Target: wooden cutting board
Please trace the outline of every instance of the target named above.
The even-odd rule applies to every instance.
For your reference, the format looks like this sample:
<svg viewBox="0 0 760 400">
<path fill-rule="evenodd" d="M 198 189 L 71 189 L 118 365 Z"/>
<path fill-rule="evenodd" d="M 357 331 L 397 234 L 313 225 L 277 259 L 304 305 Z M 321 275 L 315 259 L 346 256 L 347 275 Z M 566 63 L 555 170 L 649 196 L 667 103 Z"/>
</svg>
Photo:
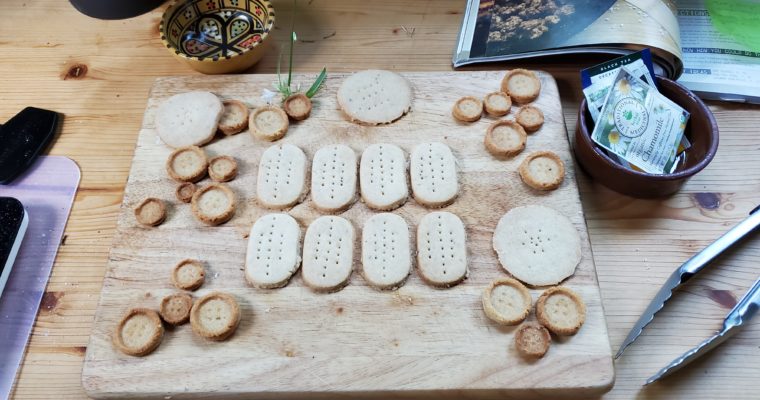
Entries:
<svg viewBox="0 0 760 400">
<path fill-rule="evenodd" d="M 193 218 L 189 206 L 174 199 L 175 182 L 169 179 L 163 166 L 171 150 L 160 142 L 153 127 L 157 106 L 170 95 L 193 90 L 209 90 L 224 98 L 240 99 L 253 107 L 262 105 L 261 91 L 272 88 L 273 75 L 195 76 L 158 79 L 153 86 L 135 152 L 82 375 L 83 386 L 95 398 L 126 397 L 330 397 L 336 395 L 470 396 L 474 397 L 590 395 L 610 390 L 615 376 L 597 279 L 556 84 L 551 76 L 541 72 L 542 92 L 535 104 L 545 112 L 546 122 L 541 130 L 529 136 L 526 151 L 509 161 L 494 160 L 483 146 L 484 132 L 493 119 L 486 117 L 472 124 L 460 124 L 451 117 L 450 109 L 459 96 L 482 96 L 498 89 L 503 72 L 406 73 L 415 93 L 412 111 L 394 124 L 372 127 L 348 123 L 336 104 L 336 91 L 346 74 L 330 74 L 308 120 L 293 124 L 282 142 L 299 145 L 310 158 L 320 146 L 344 142 L 359 154 L 369 143 L 396 143 L 408 153 L 418 142 L 439 141 L 449 144 L 458 160 L 461 193 L 455 203 L 444 209 L 460 216 L 468 229 L 469 278 L 451 289 L 435 289 L 422 282 L 416 270 L 400 290 L 381 292 L 369 287 L 358 272 L 361 258 L 358 239 L 350 285 L 335 294 L 317 294 L 305 287 L 298 273 L 286 287 L 275 290 L 256 290 L 246 283 L 243 272 L 248 230 L 258 217 L 268 212 L 254 204 L 256 173 L 261 153 L 272 144 L 253 139 L 247 132 L 218 139 L 204 148 L 211 155 L 229 154 L 239 161 L 240 176 L 229 184 L 240 200 L 235 218 L 220 227 L 208 227 Z M 575 337 L 555 339 L 546 357 L 531 363 L 520 358 L 513 346 L 515 328 L 496 326 L 485 317 L 481 305 L 482 290 L 492 279 L 507 276 L 499 264 L 491 243 L 493 229 L 501 216 L 512 207 L 540 203 L 561 211 L 573 221 L 582 238 L 583 257 L 574 276 L 563 283 L 580 293 L 587 305 L 587 322 Z M 176 291 L 169 280 L 170 269 L 183 258 L 203 259 L 207 267 L 206 284 L 192 295 L 197 296 L 219 289 L 234 294 L 241 304 L 242 321 L 234 337 L 222 343 L 206 341 L 196 336 L 188 325 L 168 330 L 158 350 L 145 358 L 128 357 L 114 350 L 110 335 L 124 311 L 137 306 L 157 309 L 162 297 Z M 528 152 L 552 149 L 566 162 L 566 178 L 559 190 L 543 193 L 528 189 L 515 170 Z M 139 227 L 131 209 L 145 197 L 159 197 L 170 203 L 167 220 L 157 228 Z M 430 211 L 411 200 L 395 212 L 407 220 L 413 235 L 420 218 Z M 308 200 L 288 211 L 306 228 L 319 214 Z M 363 222 L 374 213 L 359 202 L 343 214 L 360 233 Z M 298 76 L 293 81 L 308 84 L 314 76 Z M 543 291 L 531 290 L 534 302 Z"/>
</svg>

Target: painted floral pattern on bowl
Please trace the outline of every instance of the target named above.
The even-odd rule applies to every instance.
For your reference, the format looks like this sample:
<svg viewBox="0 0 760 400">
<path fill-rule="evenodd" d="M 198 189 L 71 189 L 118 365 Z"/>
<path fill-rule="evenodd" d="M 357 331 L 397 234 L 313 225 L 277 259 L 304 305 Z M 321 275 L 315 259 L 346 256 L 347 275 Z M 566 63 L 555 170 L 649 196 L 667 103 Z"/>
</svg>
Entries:
<svg viewBox="0 0 760 400">
<path fill-rule="evenodd" d="M 264 0 L 191 0 L 172 5 L 171 13 L 161 27 L 162 38 L 169 48 L 180 54 L 201 60 L 208 59 L 230 58 L 242 53 L 260 44 L 272 28 L 274 23 L 274 11 L 270 3 Z"/>
</svg>

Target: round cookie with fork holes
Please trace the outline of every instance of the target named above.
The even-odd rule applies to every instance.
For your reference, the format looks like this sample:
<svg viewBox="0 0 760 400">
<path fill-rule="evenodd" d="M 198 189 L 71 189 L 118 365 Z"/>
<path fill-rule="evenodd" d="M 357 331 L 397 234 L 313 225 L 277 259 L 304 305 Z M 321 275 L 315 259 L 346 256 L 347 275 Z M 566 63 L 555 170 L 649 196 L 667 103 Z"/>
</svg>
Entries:
<svg viewBox="0 0 760 400">
<path fill-rule="evenodd" d="M 522 104 L 529 103 L 537 99 L 540 93 L 541 87 L 541 82 L 534 72 L 523 69 L 515 69 L 508 72 L 503 79 L 501 83 L 501 91 L 507 93 L 515 103 Z"/>
<path fill-rule="evenodd" d="M 578 232 L 571 221 L 561 213 L 549 207 L 538 205 L 531 205 L 513 208 L 501 217 L 494 231 L 493 238 L 493 246 L 503 268 L 515 278 L 529 285 L 536 286 L 555 285 L 573 274 L 581 258 L 581 240 Z"/>
<path fill-rule="evenodd" d="M 536 304 L 536 317 L 540 323 L 552 332 L 558 335 L 573 335 L 577 333 L 585 321 L 586 309 L 584 302 L 578 294 L 567 287 L 559 286 L 547 289 L 539 298 Z"/>
<path fill-rule="evenodd" d="M 387 124 L 399 119 L 411 109 L 412 97 L 412 90 L 407 80 L 399 74 L 384 70 L 364 70 L 356 73 L 346 78 L 338 89 L 337 96 L 338 104 L 350 121 L 371 125 Z"/>
<path fill-rule="evenodd" d="M 164 327 L 158 314 L 153 310 L 142 308 L 133 308 L 124 315 L 117 326 L 112 338 L 114 346 L 120 351 L 125 354 L 139 357 L 147 355 L 154 351 L 162 341 L 164 333 Z"/>
<path fill-rule="evenodd" d="M 523 127 L 514 121 L 504 120 L 500 120 L 491 124 L 486 132 L 484 143 L 486 148 L 489 153 L 498 158 L 513 157 L 523 151 L 526 145 L 527 139 L 527 135 Z"/>
<path fill-rule="evenodd" d="M 231 295 L 219 292 L 212 292 L 202 297 L 195 302 L 190 313 L 190 319 L 192 330 L 201 337 L 211 340 L 218 341 L 222 341 L 228 338 L 234 333 L 238 326 L 241 319 L 240 308 L 236 299 Z"/>
<path fill-rule="evenodd" d="M 523 181 L 525 183 L 533 189 L 545 191 L 557 189 L 563 181 L 565 173 L 564 164 L 557 154 L 549 151 L 539 151 L 530 154 L 524 159 L 519 168 L 519 174 Z"/>
<path fill-rule="evenodd" d="M 167 212 L 165 204 L 162 200 L 155 198 L 146 198 L 134 209 L 135 217 L 140 224 L 147 226 L 156 226 L 161 224 L 165 220 Z"/>
<path fill-rule="evenodd" d="M 523 284 L 516 280 L 511 278 L 501 278 L 495 280 L 484 290 L 482 300 L 484 312 L 488 318 L 497 323 L 503 325 L 514 325 L 520 323 L 529 315 L 532 302 L 531 296 L 528 290 Z"/>
</svg>

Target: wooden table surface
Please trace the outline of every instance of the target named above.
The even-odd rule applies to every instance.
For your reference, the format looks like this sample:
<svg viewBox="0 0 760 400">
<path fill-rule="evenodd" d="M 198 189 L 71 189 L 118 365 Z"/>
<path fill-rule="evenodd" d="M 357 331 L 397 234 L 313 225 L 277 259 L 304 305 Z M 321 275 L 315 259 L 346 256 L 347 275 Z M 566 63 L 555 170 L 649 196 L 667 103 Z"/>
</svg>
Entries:
<svg viewBox="0 0 760 400">
<path fill-rule="evenodd" d="M 155 77 L 196 73 L 173 59 L 161 44 L 157 32 L 163 6 L 148 14 L 125 21 L 99 21 L 77 13 L 66 0 L 8 0 L 0 2 L 0 48 L 5 57 L 0 66 L 0 121 L 6 120 L 27 105 L 48 108 L 66 114 L 62 132 L 49 154 L 72 157 L 82 169 L 82 180 L 13 396 L 18 399 L 84 398 L 80 373 L 124 187 L 150 87 Z M 759 107 L 720 103 L 710 104 L 721 129 L 721 146 L 713 162 L 674 196 L 660 200 L 637 200 L 617 194 L 579 174 L 581 192 L 599 277 L 612 347 L 616 349 L 666 277 L 688 257 L 714 240 L 760 202 Z M 754 321 L 731 340 L 671 378 L 647 388 L 641 386 L 648 376 L 720 327 L 724 315 L 760 274 L 760 240 L 757 236 L 735 249 L 679 292 L 633 346 L 616 363 L 617 380 L 613 390 L 604 398 L 678 398 L 733 399 L 757 397 L 760 392 L 760 320 Z M 450 71 L 451 57 L 465 4 L 464 0 L 414 1 L 350 1 L 302 0 L 296 25 L 300 40 L 295 51 L 295 70 L 315 73 L 325 65 L 329 71 L 353 71 L 375 67 L 403 71 Z M 560 63 L 521 63 L 553 73 L 559 84 L 568 130 L 573 131 L 581 95 L 578 70 L 588 59 Z M 273 47 L 251 73 L 274 73 L 278 49 Z M 275 1 L 279 26 L 288 27 L 291 15 L 291 1 Z M 287 36 L 287 28 L 274 30 L 278 42 Z M 495 64 L 483 68 L 506 69 L 509 65 Z"/>
</svg>

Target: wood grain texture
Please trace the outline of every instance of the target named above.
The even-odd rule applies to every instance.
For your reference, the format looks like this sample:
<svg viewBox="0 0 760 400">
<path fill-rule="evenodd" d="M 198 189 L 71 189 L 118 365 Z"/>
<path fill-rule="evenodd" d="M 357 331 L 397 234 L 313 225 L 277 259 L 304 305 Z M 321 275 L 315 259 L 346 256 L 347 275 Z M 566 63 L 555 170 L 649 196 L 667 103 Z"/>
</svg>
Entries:
<svg viewBox="0 0 760 400">
<path fill-rule="evenodd" d="M 52 0 L 9 0 L 0 2 L 0 49 L 9 56 L 0 66 L 4 79 L 1 92 L 0 121 L 5 121 L 28 104 L 65 113 L 63 130 L 49 154 L 71 156 L 82 168 L 82 181 L 70 218 L 13 396 L 17 399 L 86 399 L 80 380 L 82 365 L 135 145 L 150 88 L 158 76 L 199 75 L 173 59 L 162 46 L 156 32 L 163 7 L 145 15 L 122 21 L 99 21 L 78 13 L 68 2 Z M 760 110 L 758 106 L 711 102 L 710 106 L 720 126 L 720 148 L 713 162 L 670 199 L 638 200 L 616 194 L 578 174 L 582 200 L 595 259 L 612 347 L 616 349 L 658 288 L 674 268 L 742 218 L 760 202 L 760 165 L 757 161 Z M 760 244 L 755 237 L 728 254 L 679 293 L 616 364 L 616 384 L 604 399 L 727 399 L 752 398 L 759 392 L 760 321 L 755 321 L 714 352 L 659 384 L 641 387 L 647 377 L 719 328 L 731 299 L 741 296 L 760 273 Z M 331 72 L 378 68 L 406 71 L 451 71 L 451 57 L 465 4 L 463 0 L 358 2 L 351 0 L 301 1 L 296 24 L 300 40 L 295 48 L 295 70 L 315 75 L 324 65 Z M 602 60 L 586 56 L 564 56 L 559 59 L 484 65 L 472 69 L 534 68 L 549 71 L 558 82 L 566 125 L 572 135 L 581 94 L 578 70 Z M 291 1 L 275 0 L 279 21 L 273 36 L 283 44 L 291 18 Z M 279 50 L 274 46 L 250 72 L 274 73 Z M 86 74 L 71 80 L 69 72 L 76 63 L 88 66 Z"/>
<path fill-rule="evenodd" d="M 380 292 L 368 286 L 358 273 L 361 263 L 358 234 L 355 242 L 354 271 L 348 286 L 335 294 L 316 294 L 307 288 L 298 274 L 287 287 L 276 290 L 255 290 L 244 279 L 246 235 L 255 219 L 269 212 L 255 203 L 256 174 L 262 152 L 272 144 L 257 140 L 247 133 L 221 138 L 204 147 L 208 154 L 234 156 L 241 166 L 239 176 L 228 184 L 240 201 L 234 220 L 219 227 L 207 227 L 194 218 L 188 206 L 172 199 L 176 183 L 167 176 L 164 165 L 171 149 L 159 142 L 153 125 L 157 108 L 168 96 L 193 90 L 205 90 L 258 107 L 264 105 L 259 96 L 277 77 L 270 75 L 159 79 L 151 91 L 125 194 L 81 380 L 87 393 L 96 398 L 169 395 L 234 397 L 284 395 L 360 394 L 364 395 L 428 393 L 477 395 L 554 394 L 596 395 L 610 389 L 614 375 L 600 296 L 556 84 L 549 74 L 541 73 L 542 93 L 535 103 L 547 115 L 543 128 L 530 136 L 525 153 L 508 161 L 495 160 L 486 150 L 482 140 L 491 117 L 471 124 L 458 123 L 451 115 L 451 108 L 462 93 L 482 96 L 499 88 L 502 72 L 406 73 L 415 94 L 411 112 L 390 125 L 368 127 L 349 122 L 337 105 L 336 90 L 347 74 L 332 74 L 315 100 L 311 118 L 291 125 L 286 137 L 279 142 L 300 146 L 310 159 L 320 147 L 342 142 L 358 153 L 372 143 L 394 143 L 409 154 L 417 143 L 439 141 L 450 146 L 458 161 L 460 194 L 454 203 L 444 209 L 462 218 L 467 230 L 470 274 L 463 284 L 441 291 L 423 283 L 416 270 L 401 290 Z M 575 273 L 565 284 L 580 293 L 588 306 L 587 321 L 577 336 L 556 340 L 548 355 L 536 362 L 525 362 L 512 346 L 512 329 L 501 328 L 487 320 L 481 306 L 481 292 L 492 279 L 505 276 L 491 245 L 492 232 L 502 214 L 513 207 L 538 203 L 550 206 L 569 216 L 582 236 L 583 258 Z M 195 296 L 214 290 L 230 291 L 240 300 L 243 312 L 242 324 L 234 337 L 225 343 L 203 342 L 186 327 L 172 330 L 155 353 L 142 359 L 124 356 L 111 346 L 111 334 L 122 314 L 132 306 L 157 307 L 161 298 L 173 291 L 168 275 L 174 264 L 187 257 L 206 261 L 208 280 Z M 516 170 L 529 151 L 552 150 L 569 166 L 563 186 L 552 192 L 533 191 L 520 180 Z M 132 209 L 147 196 L 162 198 L 171 204 L 168 219 L 158 228 L 143 228 L 136 223 Z M 320 215 L 309 198 L 288 211 L 304 228 Z M 394 212 L 407 220 L 414 230 L 422 217 L 431 211 L 411 200 Z M 375 214 L 359 201 L 343 214 L 359 232 L 365 220 Z M 233 374 L 222 365 L 235 365 Z M 532 290 L 535 299 L 542 290 Z M 197 364 L 210 366 L 202 371 Z"/>
</svg>

